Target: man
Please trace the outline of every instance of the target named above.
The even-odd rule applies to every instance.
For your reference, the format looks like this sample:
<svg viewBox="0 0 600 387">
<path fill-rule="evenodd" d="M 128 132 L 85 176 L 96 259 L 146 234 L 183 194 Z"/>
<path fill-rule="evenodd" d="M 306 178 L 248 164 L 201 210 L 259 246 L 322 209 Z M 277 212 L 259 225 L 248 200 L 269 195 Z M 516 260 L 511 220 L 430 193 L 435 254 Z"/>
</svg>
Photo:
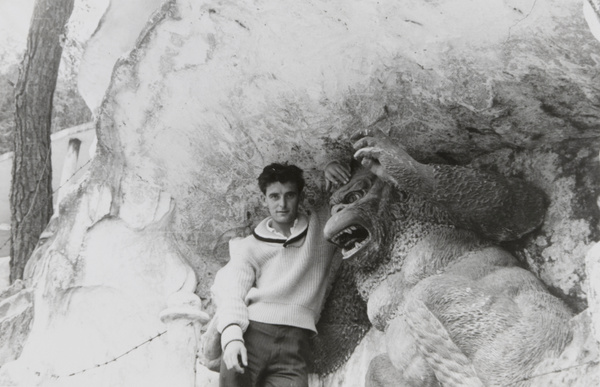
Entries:
<svg viewBox="0 0 600 387">
<path fill-rule="evenodd" d="M 305 184 L 301 169 L 293 165 L 272 164 L 265 167 L 258 179 L 264 204 L 268 209 L 270 216 L 260 222 L 250 237 L 230 241 L 230 262 L 218 272 L 212 289 L 217 307 L 217 329 L 221 334 L 222 355 L 220 381 L 222 387 L 239 386 L 308 387 L 307 365 L 310 359 L 309 338 L 316 333 L 315 325 L 319 317 L 326 291 L 335 248 L 323 238 L 323 229 L 329 215 L 328 207 L 307 214 L 299 213 L 298 209 L 303 197 L 302 192 Z M 334 183 L 346 183 L 350 177 L 349 169 L 334 161 L 326 166 L 325 173 L 328 188 Z"/>
</svg>

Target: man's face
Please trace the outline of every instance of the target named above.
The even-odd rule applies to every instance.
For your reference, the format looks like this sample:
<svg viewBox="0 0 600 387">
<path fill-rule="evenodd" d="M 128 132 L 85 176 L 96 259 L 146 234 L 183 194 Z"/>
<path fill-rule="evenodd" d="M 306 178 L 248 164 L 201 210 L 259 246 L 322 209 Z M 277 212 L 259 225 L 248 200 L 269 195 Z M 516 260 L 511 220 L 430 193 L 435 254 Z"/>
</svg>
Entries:
<svg viewBox="0 0 600 387">
<path fill-rule="evenodd" d="M 265 203 L 273 220 L 277 226 L 289 229 L 297 218 L 298 208 L 301 198 L 301 196 L 297 188 L 296 183 L 292 182 L 281 183 L 279 182 L 275 182 L 268 185 L 264 197 Z"/>
</svg>

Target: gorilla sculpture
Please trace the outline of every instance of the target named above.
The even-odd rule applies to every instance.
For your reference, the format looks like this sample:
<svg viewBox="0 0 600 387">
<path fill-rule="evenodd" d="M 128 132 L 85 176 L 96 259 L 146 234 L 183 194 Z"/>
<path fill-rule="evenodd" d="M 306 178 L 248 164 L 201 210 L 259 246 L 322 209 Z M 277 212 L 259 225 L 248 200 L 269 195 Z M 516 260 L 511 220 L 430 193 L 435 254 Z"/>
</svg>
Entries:
<svg viewBox="0 0 600 387">
<path fill-rule="evenodd" d="M 463 167 L 420 164 L 384 136 L 362 138 L 355 145 L 357 159 L 362 160 L 362 166 L 345 186 L 340 187 L 331 197 L 332 215 L 324 230 L 327 238 L 342 249 L 344 264 L 352 266 L 359 293 L 367 303 L 367 313 L 372 325 L 386 334 L 387 353 L 374 358 L 369 367 L 366 386 L 453 386 L 512 385 L 530 377 L 543 359 L 558 356 L 572 338 L 568 323 L 573 314 L 563 302 L 551 295 L 535 276 L 521 267 L 511 254 L 497 246 L 498 242 L 518 239 L 541 224 L 547 204 L 541 191 L 521 181 Z"/>
</svg>

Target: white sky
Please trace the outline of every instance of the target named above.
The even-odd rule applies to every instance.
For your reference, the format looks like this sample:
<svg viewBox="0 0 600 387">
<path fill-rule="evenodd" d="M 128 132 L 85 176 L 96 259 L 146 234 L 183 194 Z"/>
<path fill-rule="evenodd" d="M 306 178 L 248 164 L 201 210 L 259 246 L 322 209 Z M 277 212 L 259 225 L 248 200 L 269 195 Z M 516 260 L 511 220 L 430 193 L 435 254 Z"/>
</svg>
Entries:
<svg viewBox="0 0 600 387">
<path fill-rule="evenodd" d="M 0 0 L 0 59 L 5 63 L 1 63 L 0 66 L 8 64 L 5 62 L 12 62 L 18 60 L 21 51 L 25 49 L 26 38 L 33 7 L 33 0 Z"/>
<path fill-rule="evenodd" d="M 7 65 L 20 61 L 22 53 L 26 46 L 26 42 L 29 25 L 33 8 L 34 0 L 0 0 L 0 61 L 0 70 Z M 82 43 L 89 38 L 96 28 L 98 21 L 109 3 L 109 0 L 75 0 L 74 10 L 70 21 L 71 27 L 69 33 L 70 37 Z"/>
</svg>

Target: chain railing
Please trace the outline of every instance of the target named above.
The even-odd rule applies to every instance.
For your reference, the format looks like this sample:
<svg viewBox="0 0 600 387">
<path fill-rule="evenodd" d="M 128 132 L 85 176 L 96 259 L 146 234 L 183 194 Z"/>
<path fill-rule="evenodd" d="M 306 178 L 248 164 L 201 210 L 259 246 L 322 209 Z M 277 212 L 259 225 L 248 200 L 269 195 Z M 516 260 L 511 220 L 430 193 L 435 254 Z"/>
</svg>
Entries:
<svg viewBox="0 0 600 387">
<path fill-rule="evenodd" d="M 74 372 L 71 372 L 67 374 L 59 375 L 53 374 L 49 376 L 53 379 L 58 379 L 72 377 L 106 366 L 116 362 L 122 358 L 130 354 L 136 350 L 148 344 L 164 335 L 169 332 L 167 328 L 159 333 L 149 338 L 117 356 L 111 359 Z M 195 323 L 192 321 L 185 326 L 191 326 Z"/>
</svg>

